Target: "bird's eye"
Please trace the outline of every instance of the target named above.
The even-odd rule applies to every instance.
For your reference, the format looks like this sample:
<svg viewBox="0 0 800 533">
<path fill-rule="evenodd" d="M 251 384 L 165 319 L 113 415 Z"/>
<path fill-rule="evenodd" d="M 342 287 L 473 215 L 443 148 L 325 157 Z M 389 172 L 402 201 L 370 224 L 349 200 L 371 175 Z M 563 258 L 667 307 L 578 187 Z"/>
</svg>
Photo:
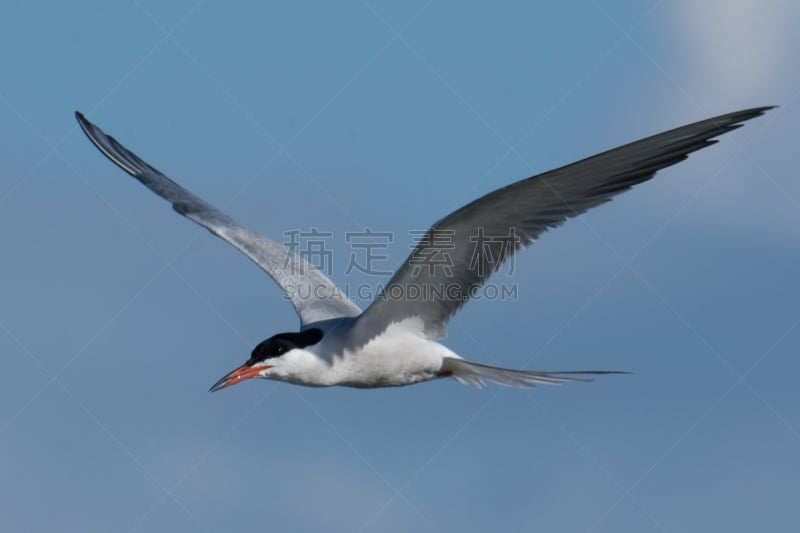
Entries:
<svg viewBox="0 0 800 533">
<path fill-rule="evenodd" d="M 282 345 L 279 345 L 276 350 L 277 355 L 281 355 L 286 352 L 286 346 Z"/>
</svg>

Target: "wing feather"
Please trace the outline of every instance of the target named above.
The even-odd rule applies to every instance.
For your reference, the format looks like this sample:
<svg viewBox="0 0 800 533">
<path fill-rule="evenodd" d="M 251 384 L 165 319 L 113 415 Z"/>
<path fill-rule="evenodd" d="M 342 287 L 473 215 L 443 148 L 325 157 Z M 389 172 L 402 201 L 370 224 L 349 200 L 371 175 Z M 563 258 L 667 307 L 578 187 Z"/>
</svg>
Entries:
<svg viewBox="0 0 800 533">
<path fill-rule="evenodd" d="M 410 323 L 421 324 L 424 334 L 433 339 L 443 337 L 449 320 L 468 300 L 471 294 L 516 251 L 532 243 L 549 229 L 559 226 L 568 219 L 609 201 L 616 195 L 652 178 L 656 172 L 686 159 L 689 154 L 717 142 L 713 138 L 740 127 L 742 122 L 763 114 L 771 107 L 760 107 L 722 115 L 678 128 L 625 145 L 580 161 L 512 184 L 483 196 L 450 214 L 433 225 L 375 300 L 359 319 L 358 327 L 365 337 L 380 332 L 391 323 L 414 318 Z"/>
<path fill-rule="evenodd" d="M 80 112 L 76 112 L 76 117 L 85 134 L 104 155 L 155 193 L 171 203 L 175 211 L 200 225 L 238 249 L 274 279 L 287 295 L 304 325 L 333 318 L 358 316 L 361 310 L 342 293 L 325 275 L 302 258 L 292 253 L 283 246 L 239 224 L 230 217 L 185 189 L 127 149 L 114 138 L 86 119 Z"/>
</svg>

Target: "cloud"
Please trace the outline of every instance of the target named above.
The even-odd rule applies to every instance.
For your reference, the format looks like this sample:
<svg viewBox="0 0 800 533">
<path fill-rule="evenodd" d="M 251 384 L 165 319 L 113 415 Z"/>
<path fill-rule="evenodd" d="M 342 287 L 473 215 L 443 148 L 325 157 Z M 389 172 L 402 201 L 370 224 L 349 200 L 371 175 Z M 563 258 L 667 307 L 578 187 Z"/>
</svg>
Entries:
<svg viewBox="0 0 800 533">
<path fill-rule="evenodd" d="M 670 14 L 674 29 L 685 41 L 692 53 L 685 56 L 688 61 L 685 67 L 714 91 L 721 87 L 732 88 L 738 96 L 749 95 L 760 95 L 789 78 L 796 78 L 795 68 L 787 68 L 786 61 L 793 60 L 792 46 L 796 40 L 793 28 L 800 11 L 800 4 L 788 2 L 745 0 L 708 0 L 700 2 L 692 1 L 671 4 Z"/>
</svg>

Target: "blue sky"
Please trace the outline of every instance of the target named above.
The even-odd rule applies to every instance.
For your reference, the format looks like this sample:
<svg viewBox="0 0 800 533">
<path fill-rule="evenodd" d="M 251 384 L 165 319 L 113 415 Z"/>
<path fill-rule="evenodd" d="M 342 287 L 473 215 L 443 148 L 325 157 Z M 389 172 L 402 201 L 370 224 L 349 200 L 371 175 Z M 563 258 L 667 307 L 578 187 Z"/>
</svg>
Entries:
<svg viewBox="0 0 800 533">
<path fill-rule="evenodd" d="M 220 531 L 266 529 L 281 531 L 726 531 L 785 530 L 795 523 L 800 474 L 800 402 L 796 390 L 800 337 L 797 268 L 800 257 L 800 184 L 794 171 L 800 88 L 796 57 L 800 8 L 780 1 L 570 2 L 249 2 L 135 0 L 130 2 L 16 2 L 0 21 L 0 126 L 4 171 L 0 184 L 0 222 L 5 253 L 0 280 L 0 372 L 0 528 L 4 531 Z M 208 386 L 246 359 L 254 344 L 276 332 L 296 330 L 297 318 L 270 279 L 236 251 L 183 218 L 103 158 L 80 133 L 72 115 L 77 108 L 161 170 L 248 225 L 279 241 L 287 229 L 331 231 L 333 279 L 340 284 L 377 284 L 382 280 L 344 272 L 350 252 L 343 235 L 366 228 L 397 233 L 388 253 L 398 263 L 408 252 L 410 235 L 469 200 L 524 177 L 684 123 L 759 104 L 782 106 L 615 201 L 566 224 L 517 257 L 513 275 L 499 281 L 518 285 L 518 300 L 474 302 L 452 322 L 447 345 L 466 358 L 505 366 L 544 369 L 627 369 L 635 375 L 526 391 L 493 387 L 480 391 L 445 381 L 392 390 L 306 389 L 261 380 L 209 395 Z"/>
</svg>

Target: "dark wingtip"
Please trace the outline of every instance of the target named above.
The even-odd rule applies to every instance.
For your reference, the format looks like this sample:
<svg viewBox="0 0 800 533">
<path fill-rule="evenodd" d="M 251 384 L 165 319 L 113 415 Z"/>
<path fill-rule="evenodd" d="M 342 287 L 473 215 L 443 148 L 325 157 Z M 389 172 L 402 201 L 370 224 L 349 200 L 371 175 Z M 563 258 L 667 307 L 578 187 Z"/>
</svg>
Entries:
<svg viewBox="0 0 800 533">
<path fill-rule="evenodd" d="M 763 113 L 772 109 L 779 107 L 780 106 L 774 105 L 769 105 L 765 106 L 761 106 L 744 110 L 744 112 L 749 112 L 747 111 L 754 112 Z"/>
<path fill-rule="evenodd" d="M 779 107 L 780 106 L 774 105 L 770 105 L 766 106 L 763 106 L 755 108 L 754 107 L 751 111 L 757 115 L 762 115 L 766 113 L 766 112 Z"/>
<path fill-rule="evenodd" d="M 742 127 L 744 122 L 763 115 L 768 111 L 778 106 L 761 106 L 732 112 L 707 119 L 710 122 L 716 126 L 718 130 L 715 134 L 715 136 L 729 132 Z"/>
<path fill-rule="evenodd" d="M 79 125 L 86 135 L 91 139 L 91 135 L 89 135 L 89 131 L 93 125 L 88 120 L 80 111 L 76 110 L 75 113 L 75 117 Z"/>
<path fill-rule="evenodd" d="M 759 115 L 763 114 L 772 109 L 780 107 L 776 105 L 769 105 L 767 106 L 762 106 L 751 108 L 745 109 L 738 112 L 739 114 L 752 115 Z"/>
<path fill-rule="evenodd" d="M 732 118 L 737 122 L 748 120 L 763 115 L 768 111 L 776 108 L 779 106 L 774 106 L 764 106 L 747 109 L 732 114 Z M 742 125 L 741 124 L 737 124 L 737 127 Z"/>
</svg>

